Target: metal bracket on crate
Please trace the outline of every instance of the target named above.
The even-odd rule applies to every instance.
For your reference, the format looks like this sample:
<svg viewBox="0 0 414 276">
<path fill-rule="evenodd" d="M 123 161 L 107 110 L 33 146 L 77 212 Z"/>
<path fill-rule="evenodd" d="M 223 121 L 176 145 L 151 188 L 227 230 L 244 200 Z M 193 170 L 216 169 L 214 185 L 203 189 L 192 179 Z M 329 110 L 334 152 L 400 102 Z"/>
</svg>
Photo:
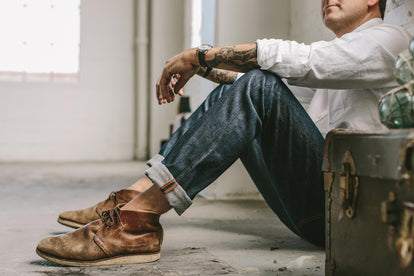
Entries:
<svg viewBox="0 0 414 276">
<path fill-rule="evenodd" d="M 403 205 L 404 210 L 403 211 L 402 219 L 398 237 L 396 241 L 396 249 L 400 267 L 404 268 L 408 267 L 411 263 L 413 259 L 414 251 L 414 203 L 410 202 L 404 202 Z"/>
<path fill-rule="evenodd" d="M 403 201 L 402 206 L 402 212 L 400 212 L 400 222 L 398 231 L 398 235 L 395 242 L 395 246 L 400 267 L 405 268 L 411 265 L 414 255 L 414 202 Z M 410 193 L 414 187 L 414 140 L 411 139 L 403 145 L 401 156 L 401 169 L 400 174 L 403 181 L 399 183 L 398 188 L 401 190 L 405 190 Z"/>
<path fill-rule="evenodd" d="M 388 225 L 388 234 L 387 243 L 389 248 L 396 253 L 399 265 L 402 269 L 408 267 L 412 262 L 414 254 L 414 203 L 405 201 L 402 204 L 402 206 L 397 203 L 396 195 L 392 190 L 389 194 L 388 200 L 382 202 L 381 207 L 381 214 L 382 222 Z"/>
<path fill-rule="evenodd" d="M 340 178 L 340 190 L 342 201 L 342 207 L 348 217 L 352 219 L 355 214 L 355 210 L 356 202 L 358 191 L 359 182 L 358 178 L 356 174 L 356 165 L 354 160 L 349 150 L 345 152 L 345 153 L 342 159 L 342 170 Z"/>
<path fill-rule="evenodd" d="M 401 161 L 400 170 L 401 178 L 404 180 L 398 184 L 400 189 L 404 188 L 408 188 L 410 191 L 413 187 L 414 175 L 414 140 L 409 140 L 408 142 L 403 145 L 401 153 Z"/>
</svg>

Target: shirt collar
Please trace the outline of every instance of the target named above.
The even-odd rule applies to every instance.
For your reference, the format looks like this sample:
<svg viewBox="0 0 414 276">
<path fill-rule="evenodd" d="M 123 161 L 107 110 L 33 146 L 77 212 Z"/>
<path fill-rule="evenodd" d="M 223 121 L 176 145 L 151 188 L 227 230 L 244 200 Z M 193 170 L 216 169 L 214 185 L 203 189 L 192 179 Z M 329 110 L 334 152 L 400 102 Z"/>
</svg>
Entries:
<svg viewBox="0 0 414 276">
<path fill-rule="evenodd" d="M 379 25 L 383 23 L 383 20 L 380 18 L 373 18 L 364 23 L 354 30 L 353 32 L 357 32 L 373 27 L 377 25 Z"/>
</svg>

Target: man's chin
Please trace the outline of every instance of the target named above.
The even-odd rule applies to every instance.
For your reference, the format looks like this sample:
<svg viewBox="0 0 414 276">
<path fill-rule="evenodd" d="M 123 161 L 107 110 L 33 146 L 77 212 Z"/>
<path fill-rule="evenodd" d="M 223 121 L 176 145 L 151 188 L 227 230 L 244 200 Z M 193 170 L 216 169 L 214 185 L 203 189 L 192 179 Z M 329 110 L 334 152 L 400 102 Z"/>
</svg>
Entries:
<svg viewBox="0 0 414 276">
<path fill-rule="evenodd" d="M 334 24 L 334 22 L 338 20 L 336 15 L 333 13 L 330 13 L 326 14 L 323 20 L 326 26 L 327 25 Z"/>
<path fill-rule="evenodd" d="M 341 26 L 340 21 L 340 20 L 332 15 L 329 15 L 325 17 L 323 21 L 324 25 L 329 29 L 335 32 L 335 30 L 339 27 L 337 26 Z"/>
</svg>

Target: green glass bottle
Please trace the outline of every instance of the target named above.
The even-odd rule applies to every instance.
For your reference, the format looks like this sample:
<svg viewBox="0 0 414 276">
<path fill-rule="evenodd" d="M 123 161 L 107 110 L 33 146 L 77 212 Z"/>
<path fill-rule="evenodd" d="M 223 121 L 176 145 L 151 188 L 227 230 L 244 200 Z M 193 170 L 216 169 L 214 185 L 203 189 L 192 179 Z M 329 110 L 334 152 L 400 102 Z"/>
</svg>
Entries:
<svg viewBox="0 0 414 276">
<path fill-rule="evenodd" d="M 395 73 L 394 73 L 398 83 L 401 85 L 414 81 L 414 58 L 411 49 L 412 46 L 414 52 L 414 45 L 413 40 L 410 44 L 410 49 L 407 49 L 401 53 L 397 59 L 395 67 Z"/>
<path fill-rule="evenodd" d="M 414 127 L 414 100 L 413 98 L 414 82 L 411 82 L 392 90 L 382 97 L 379 103 L 379 113 L 380 119 L 383 124 L 389 128 L 410 128 Z"/>
<path fill-rule="evenodd" d="M 414 39 L 412 39 L 409 45 L 409 48 L 413 56 L 414 56 Z"/>
</svg>

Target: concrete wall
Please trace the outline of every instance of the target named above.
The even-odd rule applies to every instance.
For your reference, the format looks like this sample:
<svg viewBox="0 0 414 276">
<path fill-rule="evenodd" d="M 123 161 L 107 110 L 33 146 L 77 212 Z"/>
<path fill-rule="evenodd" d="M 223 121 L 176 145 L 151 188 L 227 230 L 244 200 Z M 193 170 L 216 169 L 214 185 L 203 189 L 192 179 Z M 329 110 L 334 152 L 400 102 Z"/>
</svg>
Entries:
<svg viewBox="0 0 414 276">
<path fill-rule="evenodd" d="M 169 137 L 169 126 L 172 122 L 177 114 L 177 101 L 172 103 L 159 106 L 156 97 L 155 85 L 162 72 L 166 60 L 184 50 L 184 22 L 185 0 L 151 0 L 151 31 L 150 35 L 151 43 L 151 53 L 150 60 L 151 64 L 150 97 L 150 118 L 151 122 L 150 141 L 150 157 L 160 150 L 160 141 Z"/>
<path fill-rule="evenodd" d="M 290 17 L 290 39 L 295 40 L 300 42 L 309 43 L 320 40 L 330 40 L 334 38 L 334 34 L 328 29 L 324 26 L 322 22 L 320 8 L 321 0 L 290 0 L 291 4 Z"/>
<path fill-rule="evenodd" d="M 413 36 L 414 34 L 414 0 L 388 0 L 387 4 L 387 8 L 384 20 L 386 22 L 392 24 L 404 26 Z"/>
<path fill-rule="evenodd" d="M 134 136 L 133 99 L 133 0 L 118 1 L 108 0 L 88 0 L 82 2 L 80 72 L 79 82 L 74 84 L 24 83 L 0 82 L 0 161 L 46 160 L 50 161 L 65 160 L 107 160 L 132 159 L 133 153 Z"/>
<path fill-rule="evenodd" d="M 290 1 L 282 0 L 217 0 L 217 8 L 216 45 L 229 45 L 253 42 L 260 38 L 288 38 L 289 30 L 289 21 Z"/>
</svg>

